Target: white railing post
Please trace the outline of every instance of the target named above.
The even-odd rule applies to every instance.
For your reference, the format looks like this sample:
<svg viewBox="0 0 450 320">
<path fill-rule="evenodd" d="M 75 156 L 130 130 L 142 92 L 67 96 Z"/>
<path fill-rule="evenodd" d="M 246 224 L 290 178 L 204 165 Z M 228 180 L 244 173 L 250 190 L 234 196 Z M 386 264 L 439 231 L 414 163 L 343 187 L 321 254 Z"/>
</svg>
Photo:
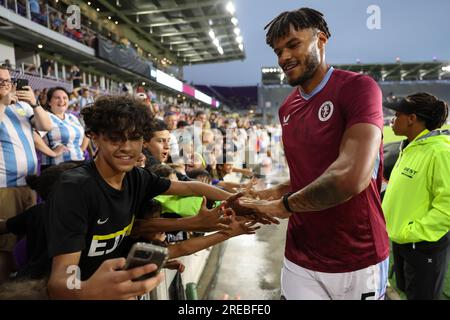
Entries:
<svg viewBox="0 0 450 320">
<path fill-rule="evenodd" d="M 50 5 L 46 4 L 46 11 L 47 25 L 48 29 L 51 29 L 50 23 L 49 10 L 49 6 Z"/>
<path fill-rule="evenodd" d="M 26 15 L 27 19 L 31 20 L 31 12 L 29 0 L 26 0 Z"/>
</svg>

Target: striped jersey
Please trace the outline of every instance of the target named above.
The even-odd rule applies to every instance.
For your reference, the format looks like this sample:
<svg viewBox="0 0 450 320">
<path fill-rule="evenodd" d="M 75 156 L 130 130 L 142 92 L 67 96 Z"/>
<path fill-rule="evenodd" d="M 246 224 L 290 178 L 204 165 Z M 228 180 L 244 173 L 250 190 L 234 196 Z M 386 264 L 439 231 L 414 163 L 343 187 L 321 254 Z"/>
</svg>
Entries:
<svg viewBox="0 0 450 320">
<path fill-rule="evenodd" d="M 52 123 L 52 129 L 47 134 L 44 139 L 50 148 L 53 149 L 62 144 L 70 150 L 54 158 L 42 154 L 42 165 L 55 165 L 63 162 L 72 161 L 84 161 L 84 153 L 81 149 L 84 137 L 84 129 L 77 118 L 77 117 L 70 113 L 66 113 L 63 120 L 57 117 L 55 114 L 48 112 L 50 118 Z"/>
<path fill-rule="evenodd" d="M 18 103 L 7 106 L 4 114 L 0 122 L 0 188 L 26 186 L 25 176 L 37 173 L 37 158 L 33 138 L 33 134 L 31 120 L 34 114 L 33 110 L 26 102 L 18 102 Z"/>
<path fill-rule="evenodd" d="M 87 106 L 93 103 L 94 103 L 94 99 L 91 97 L 85 97 L 81 96 L 80 95 L 78 103 L 79 101 L 80 110 L 81 110 Z"/>
</svg>

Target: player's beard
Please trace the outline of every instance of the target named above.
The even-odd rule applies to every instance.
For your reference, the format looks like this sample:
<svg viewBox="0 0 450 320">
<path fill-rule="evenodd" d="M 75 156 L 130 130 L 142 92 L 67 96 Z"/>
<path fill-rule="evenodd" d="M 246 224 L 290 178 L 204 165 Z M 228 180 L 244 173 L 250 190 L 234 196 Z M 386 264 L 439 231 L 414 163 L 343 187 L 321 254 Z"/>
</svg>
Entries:
<svg viewBox="0 0 450 320">
<path fill-rule="evenodd" d="M 289 84 L 294 87 L 297 86 L 302 86 L 313 77 L 313 76 L 320 64 L 319 57 L 317 50 L 312 50 L 310 54 L 302 61 L 301 60 L 300 65 L 304 66 L 305 70 L 298 78 L 289 81 Z"/>
</svg>

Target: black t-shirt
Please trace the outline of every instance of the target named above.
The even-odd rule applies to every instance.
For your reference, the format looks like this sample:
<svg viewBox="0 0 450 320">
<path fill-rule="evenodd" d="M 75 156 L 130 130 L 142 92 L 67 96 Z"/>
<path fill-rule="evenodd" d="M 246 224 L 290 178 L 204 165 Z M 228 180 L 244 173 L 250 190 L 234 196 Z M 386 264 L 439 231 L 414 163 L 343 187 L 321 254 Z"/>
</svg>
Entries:
<svg viewBox="0 0 450 320">
<path fill-rule="evenodd" d="M 64 172 L 56 186 L 48 202 L 48 218 L 46 222 L 46 229 L 48 241 L 48 249 L 50 257 L 70 253 L 81 252 L 79 266 L 81 270 L 81 279 L 84 280 L 89 278 L 105 260 L 126 256 L 128 247 L 125 240 L 130 234 L 136 214 L 144 202 L 166 191 L 170 186 L 170 180 L 158 177 L 149 171 L 141 168 L 134 168 L 125 175 L 121 192 L 108 185 L 97 171 L 94 162 L 90 162 L 79 167 Z"/>
<path fill-rule="evenodd" d="M 81 86 L 81 81 L 80 77 L 81 77 L 80 71 L 72 71 L 71 74 L 71 76 L 73 84 L 73 88 L 77 88 Z"/>
<path fill-rule="evenodd" d="M 11 218 L 6 221 L 6 226 L 8 231 L 16 235 L 26 235 L 26 243 L 27 263 L 23 268 L 18 271 L 17 277 L 41 278 L 47 276 L 51 269 L 51 261 L 48 256 L 47 249 L 47 241 L 44 227 L 45 217 L 45 209 L 46 207 L 44 203 L 40 203 Z"/>
</svg>

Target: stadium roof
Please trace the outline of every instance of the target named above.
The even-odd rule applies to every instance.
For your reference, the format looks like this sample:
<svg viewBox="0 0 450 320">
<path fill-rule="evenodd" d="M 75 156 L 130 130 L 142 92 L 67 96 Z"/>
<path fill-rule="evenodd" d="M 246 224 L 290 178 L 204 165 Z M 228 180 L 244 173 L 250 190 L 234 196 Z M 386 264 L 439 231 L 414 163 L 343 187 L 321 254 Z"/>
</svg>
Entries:
<svg viewBox="0 0 450 320">
<path fill-rule="evenodd" d="M 117 0 L 96 0 L 103 8 L 100 14 L 103 17 L 110 17 L 115 20 L 130 27 L 144 39 L 148 41 L 158 50 L 157 54 L 165 54 L 174 62 L 179 65 L 184 65 L 204 63 L 211 63 L 243 59 L 245 55 L 242 37 L 238 25 L 238 21 L 234 16 L 235 8 L 231 0 Z"/>
<path fill-rule="evenodd" d="M 369 75 L 378 81 L 408 81 L 431 80 L 439 80 L 450 79 L 450 63 L 436 62 L 402 63 L 400 60 L 399 62 L 390 64 L 359 64 L 335 65 L 336 68 Z M 262 70 L 262 83 L 268 85 L 275 85 L 286 84 L 287 82 L 283 73 L 279 67 L 264 67 Z"/>
</svg>

